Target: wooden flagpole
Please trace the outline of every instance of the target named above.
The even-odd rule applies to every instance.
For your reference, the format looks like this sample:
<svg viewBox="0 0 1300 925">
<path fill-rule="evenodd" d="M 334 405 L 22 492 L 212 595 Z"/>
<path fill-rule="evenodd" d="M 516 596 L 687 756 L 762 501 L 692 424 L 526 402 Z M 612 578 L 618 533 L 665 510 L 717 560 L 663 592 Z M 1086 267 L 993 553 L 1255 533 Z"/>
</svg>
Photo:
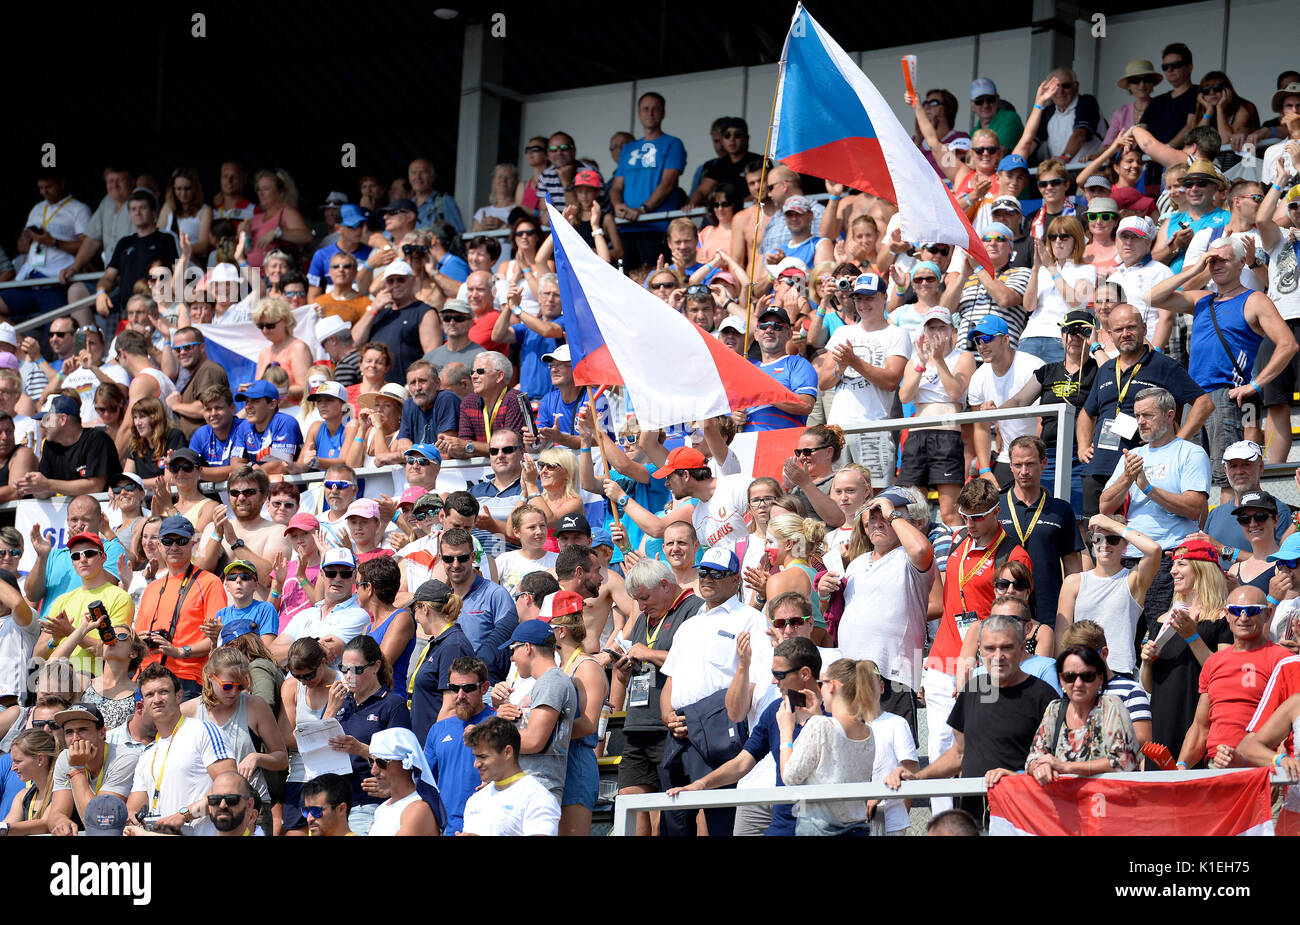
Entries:
<svg viewBox="0 0 1300 925">
<path fill-rule="evenodd" d="M 744 346 L 744 352 L 747 357 L 751 341 L 751 327 L 753 292 L 757 255 L 757 246 L 760 223 L 763 213 L 763 206 L 767 199 L 767 191 L 766 178 L 770 157 L 772 134 L 774 126 L 776 105 L 781 88 L 781 83 L 786 62 L 784 47 L 782 57 L 778 63 L 778 73 L 773 95 L 760 177 L 760 189 L 751 247 L 751 259 L 749 265 L 749 274 L 750 282 L 746 289 L 745 308 L 746 312 Z"/>
</svg>

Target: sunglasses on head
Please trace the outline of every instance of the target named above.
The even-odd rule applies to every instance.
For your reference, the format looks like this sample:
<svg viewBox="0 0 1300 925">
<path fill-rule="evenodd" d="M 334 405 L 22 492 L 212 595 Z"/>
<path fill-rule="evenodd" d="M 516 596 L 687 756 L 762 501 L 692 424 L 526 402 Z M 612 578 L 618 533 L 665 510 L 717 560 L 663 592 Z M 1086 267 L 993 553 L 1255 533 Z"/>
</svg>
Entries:
<svg viewBox="0 0 1300 925">
<path fill-rule="evenodd" d="M 1072 684 L 1077 680 L 1081 680 L 1085 683 L 1089 684 L 1095 682 L 1098 677 L 1097 671 L 1092 669 L 1081 672 L 1061 672 L 1061 680 L 1066 684 Z"/>
<path fill-rule="evenodd" d="M 354 482 L 343 480 L 326 480 L 323 484 L 326 489 L 339 490 L 343 490 L 353 486 Z"/>
<path fill-rule="evenodd" d="M 432 465 L 433 461 L 425 457 L 413 455 L 404 457 L 405 464 L 421 467 L 425 467 Z"/>
<path fill-rule="evenodd" d="M 506 455 L 510 455 L 520 450 L 522 446 L 516 445 L 509 445 L 511 446 L 493 447 L 489 447 L 489 456 Z"/>
<path fill-rule="evenodd" d="M 445 564 L 464 564 L 470 562 L 473 557 L 473 553 L 467 553 L 463 554 L 441 554 L 440 557 Z"/>
<path fill-rule="evenodd" d="M 358 677 L 368 669 L 377 663 L 372 661 L 359 666 L 350 666 L 344 665 L 339 668 L 340 673 L 344 675 L 352 674 Z"/>
<path fill-rule="evenodd" d="M 176 536 L 159 537 L 159 542 L 166 547 L 173 547 L 186 545 L 191 541 L 187 538 Z"/>
<path fill-rule="evenodd" d="M 353 569 L 347 568 L 333 568 L 329 569 L 321 569 L 327 579 L 347 579 L 352 577 L 353 573 Z"/>
<path fill-rule="evenodd" d="M 1068 182 L 1063 178 L 1048 178 L 1046 179 L 1038 180 L 1037 184 L 1040 189 L 1061 186 Z"/>
<path fill-rule="evenodd" d="M 1085 219 L 1090 222 L 1101 221 L 1117 221 L 1119 217 L 1117 213 L 1109 212 L 1085 212 Z"/>
<path fill-rule="evenodd" d="M 997 102 L 999 98 L 995 95 L 983 95 L 972 99 L 973 105 L 978 106 L 989 105 Z"/>
<path fill-rule="evenodd" d="M 779 630 L 785 628 L 786 626 L 795 627 L 801 626 L 808 622 L 808 618 L 802 617 L 796 617 L 792 618 L 778 618 L 771 621 L 773 626 Z"/>
<path fill-rule="evenodd" d="M 793 451 L 795 456 L 801 458 L 807 458 L 812 456 L 813 454 L 829 447 L 831 445 L 822 445 L 822 446 L 810 448 L 797 448 Z"/>
<path fill-rule="evenodd" d="M 1006 579 L 1000 578 L 994 580 L 993 584 L 995 589 L 1000 592 L 1005 592 L 1013 588 L 1020 591 L 1029 591 L 1031 586 L 1019 580 Z"/>
<path fill-rule="evenodd" d="M 452 694 L 461 693 L 470 694 L 480 689 L 480 682 L 460 684 L 449 683 L 446 690 Z"/>
<path fill-rule="evenodd" d="M 231 498 L 240 498 L 257 496 L 262 492 L 257 488 L 249 488 L 247 489 L 229 489 L 228 493 Z"/>
<path fill-rule="evenodd" d="M 701 579 L 706 579 L 714 581 L 720 581 L 734 574 L 736 574 L 729 571 L 705 567 L 698 568 L 698 574 Z"/>
<path fill-rule="evenodd" d="M 1226 606 L 1227 612 L 1233 616 L 1240 617 L 1257 618 L 1267 612 L 1267 606 L 1262 604 L 1230 604 Z"/>
<path fill-rule="evenodd" d="M 998 146 L 973 146 L 970 150 L 978 156 L 987 156 L 995 154 L 1000 150 Z"/>
<path fill-rule="evenodd" d="M 1235 515 L 1235 518 L 1239 524 L 1243 526 L 1247 525 L 1253 521 L 1256 524 L 1264 524 L 1271 518 L 1276 516 L 1275 513 L 1260 510 L 1252 512 Z"/>
</svg>

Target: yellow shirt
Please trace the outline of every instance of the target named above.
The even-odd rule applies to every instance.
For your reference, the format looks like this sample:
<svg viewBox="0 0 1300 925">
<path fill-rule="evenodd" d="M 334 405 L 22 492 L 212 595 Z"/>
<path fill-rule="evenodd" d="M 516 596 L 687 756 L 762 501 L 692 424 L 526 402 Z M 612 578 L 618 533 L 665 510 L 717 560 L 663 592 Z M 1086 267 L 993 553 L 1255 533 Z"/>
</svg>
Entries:
<svg viewBox="0 0 1300 925">
<path fill-rule="evenodd" d="M 101 601 L 107 609 L 114 627 L 130 628 L 134 618 L 134 602 L 128 593 L 110 581 L 106 581 L 103 585 L 93 589 L 78 588 L 59 597 L 48 611 L 53 615 L 63 611 L 74 627 L 80 626 L 87 617 L 88 607 L 93 601 Z M 78 670 L 98 674 L 94 656 L 90 650 L 80 645 L 71 656 L 71 660 Z M 98 635 L 92 628 L 86 639 L 97 641 Z"/>
</svg>

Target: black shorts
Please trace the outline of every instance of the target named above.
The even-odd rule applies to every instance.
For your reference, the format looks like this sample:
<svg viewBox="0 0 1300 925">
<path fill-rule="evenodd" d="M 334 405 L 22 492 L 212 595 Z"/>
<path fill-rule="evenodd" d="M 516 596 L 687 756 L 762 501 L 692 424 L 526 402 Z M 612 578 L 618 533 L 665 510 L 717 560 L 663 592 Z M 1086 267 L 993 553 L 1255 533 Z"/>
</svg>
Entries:
<svg viewBox="0 0 1300 925">
<path fill-rule="evenodd" d="M 646 787 L 651 792 L 659 792 L 661 788 L 660 772 L 667 734 L 666 728 L 664 731 L 634 731 L 625 733 L 626 740 L 618 767 L 618 789 L 637 786 Z"/>
<path fill-rule="evenodd" d="M 1099 503 L 1100 496 L 1109 480 L 1106 476 L 1086 475 L 1082 477 L 1083 499 L 1082 511 L 1085 519 L 1090 518 L 1100 512 Z"/>
<path fill-rule="evenodd" d="M 1280 405 L 1290 405 L 1297 386 L 1300 382 L 1300 353 L 1297 354 L 1275 379 L 1261 387 L 1261 399 L 1265 407 Z M 1254 370 L 1261 370 L 1270 361 L 1274 347 L 1273 341 L 1266 337 L 1260 343 Z M 1287 323 L 1293 335 L 1300 341 L 1300 320 L 1291 320 Z"/>
<path fill-rule="evenodd" d="M 903 486 L 932 487 L 947 484 L 960 485 L 964 483 L 965 456 L 960 432 L 928 429 L 910 431 L 904 444 L 901 463 L 896 483 Z"/>
</svg>

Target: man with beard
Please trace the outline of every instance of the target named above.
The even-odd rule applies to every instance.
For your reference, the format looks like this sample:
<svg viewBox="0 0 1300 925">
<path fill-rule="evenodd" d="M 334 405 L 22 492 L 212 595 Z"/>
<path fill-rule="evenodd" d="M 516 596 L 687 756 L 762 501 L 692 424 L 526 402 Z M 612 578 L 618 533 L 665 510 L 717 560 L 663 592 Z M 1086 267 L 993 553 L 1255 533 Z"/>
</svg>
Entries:
<svg viewBox="0 0 1300 925">
<path fill-rule="evenodd" d="M 214 572 L 223 550 L 229 560 L 247 560 L 263 578 L 264 586 L 269 586 L 270 565 L 277 552 L 283 553 L 287 561 L 293 551 L 284 537 L 285 528 L 261 516 L 261 512 L 269 494 L 270 482 L 262 468 L 246 466 L 233 474 L 228 483 L 231 518 L 224 507 L 217 507 L 212 524 L 212 532 L 206 540 L 200 565 Z"/>
<path fill-rule="evenodd" d="M 469 657 L 455 659 L 450 668 L 450 682 L 446 694 L 451 700 L 452 714 L 436 723 L 430 730 L 424 745 L 424 752 L 447 811 L 447 835 L 458 835 L 463 827 L 465 802 L 480 784 L 480 776 L 474 766 L 474 755 L 464 739 L 465 729 L 478 725 L 496 713 L 484 700 L 489 687 L 488 667 L 481 659 Z"/>
<path fill-rule="evenodd" d="M 203 808 L 207 815 L 194 825 L 194 835 L 203 836 L 240 837 L 249 835 L 260 836 L 266 835 L 256 824 L 258 809 L 254 795 L 247 781 L 237 772 L 225 772 L 215 777 Z"/>
</svg>

